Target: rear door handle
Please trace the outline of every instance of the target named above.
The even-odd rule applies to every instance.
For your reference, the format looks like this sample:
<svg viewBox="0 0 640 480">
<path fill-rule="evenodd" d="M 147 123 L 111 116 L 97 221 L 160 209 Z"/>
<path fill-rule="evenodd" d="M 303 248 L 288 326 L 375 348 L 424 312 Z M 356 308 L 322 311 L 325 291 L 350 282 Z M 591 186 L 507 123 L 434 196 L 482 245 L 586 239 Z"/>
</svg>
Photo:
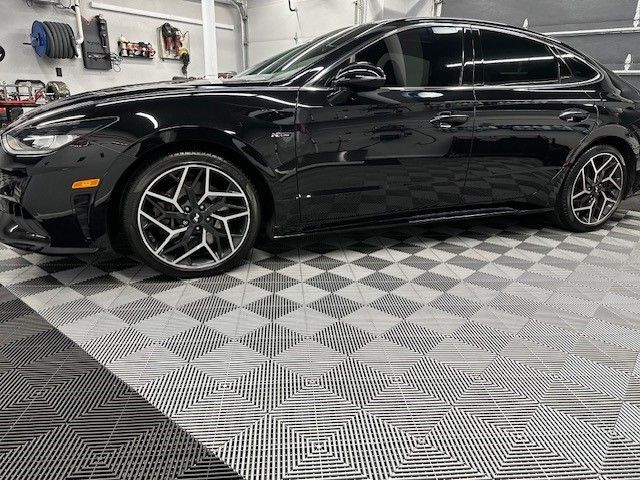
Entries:
<svg viewBox="0 0 640 480">
<path fill-rule="evenodd" d="M 571 109 L 563 112 L 559 115 L 559 118 L 564 121 L 571 123 L 576 123 L 581 122 L 589 118 L 590 114 L 587 111 L 579 109 Z"/>
<path fill-rule="evenodd" d="M 444 128 L 446 129 L 465 124 L 469 120 L 469 116 L 464 114 L 454 114 L 451 112 L 441 112 L 430 120 L 431 124 L 439 128 Z"/>
</svg>

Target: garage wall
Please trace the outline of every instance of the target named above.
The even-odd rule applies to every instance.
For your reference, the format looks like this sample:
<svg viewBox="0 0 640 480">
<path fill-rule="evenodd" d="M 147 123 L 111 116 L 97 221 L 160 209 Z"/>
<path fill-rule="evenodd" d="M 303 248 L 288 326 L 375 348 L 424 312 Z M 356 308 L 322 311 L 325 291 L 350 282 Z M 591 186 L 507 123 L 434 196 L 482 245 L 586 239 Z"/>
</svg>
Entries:
<svg viewBox="0 0 640 480">
<path fill-rule="evenodd" d="M 63 80 L 70 86 L 72 93 L 125 84 L 168 80 L 181 74 L 181 63 L 176 61 L 163 61 L 158 58 L 152 60 L 136 59 L 122 59 L 121 72 L 85 70 L 81 59 L 69 60 L 44 59 L 37 57 L 30 46 L 22 43 L 29 41 L 28 35 L 34 20 L 64 22 L 75 26 L 75 18 L 72 14 L 50 6 L 39 6 L 29 7 L 24 0 L 1 0 L 3 24 L 0 34 L 0 43 L 7 52 L 7 57 L 0 64 L 0 80 L 12 84 L 17 78 L 26 79 L 56 80 L 55 67 L 63 68 Z M 117 52 L 117 41 L 121 34 L 133 41 L 149 41 L 158 49 L 157 27 L 165 22 L 161 19 L 149 18 L 127 14 L 97 10 L 90 7 L 90 0 L 82 0 L 83 16 L 88 18 L 102 13 L 108 23 L 112 51 Z M 216 9 L 217 22 L 234 25 L 235 31 L 217 29 L 219 71 L 241 70 L 241 46 L 239 20 L 236 10 L 220 4 Z M 201 7 L 199 1 L 183 0 L 99 0 L 104 3 L 197 19 L 201 19 Z M 204 64 L 202 30 L 201 26 L 170 21 L 178 27 L 191 33 L 191 63 L 188 75 L 200 76 L 204 75 Z"/>
<path fill-rule="evenodd" d="M 292 0 L 292 6 L 298 10 L 290 13 L 286 0 L 248 0 L 249 24 L 249 61 L 253 64 L 296 45 L 310 40 L 329 31 L 354 24 L 355 16 L 355 6 L 353 0 Z M 367 0 L 367 21 L 408 16 L 429 16 L 433 14 L 433 0 Z"/>
<path fill-rule="evenodd" d="M 638 0 L 460 0 L 444 0 L 441 16 L 452 17 L 475 18 L 501 22 L 517 26 L 523 26 L 524 20 L 528 19 L 530 29 L 544 33 L 551 32 L 619 27 L 634 27 L 634 19 L 638 6 Z M 634 61 L 630 69 L 640 68 L 640 31 L 633 33 L 618 34 L 561 36 L 557 38 L 591 55 L 612 69 L 623 69 L 626 56 L 630 53 Z M 640 77 L 634 75 L 623 77 L 634 84 L 640 85 Z"/>
</svg>

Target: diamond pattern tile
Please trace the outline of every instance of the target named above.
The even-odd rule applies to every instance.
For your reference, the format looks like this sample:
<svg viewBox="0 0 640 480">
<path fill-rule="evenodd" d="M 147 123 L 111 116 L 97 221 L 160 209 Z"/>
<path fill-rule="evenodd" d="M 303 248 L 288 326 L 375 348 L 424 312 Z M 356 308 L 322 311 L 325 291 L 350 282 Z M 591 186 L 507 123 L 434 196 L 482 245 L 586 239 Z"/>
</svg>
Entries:
<svg viewBox="0 0 640 480">
<path fill-rule="evenodd" d="M 56 259 L 0 247 L 0 468 L 3 478 L 242 478 L 250 480 L 350 479 L 639 479 L 640 471 L 640 212 L 622 212 L 598 232 L 576 234 L 513 219 L 311 238 L 259 245 L 245 263 L 223 276 L 179 281 L 160 275 L 130 259 L 111 254 Z"/>
</svg>

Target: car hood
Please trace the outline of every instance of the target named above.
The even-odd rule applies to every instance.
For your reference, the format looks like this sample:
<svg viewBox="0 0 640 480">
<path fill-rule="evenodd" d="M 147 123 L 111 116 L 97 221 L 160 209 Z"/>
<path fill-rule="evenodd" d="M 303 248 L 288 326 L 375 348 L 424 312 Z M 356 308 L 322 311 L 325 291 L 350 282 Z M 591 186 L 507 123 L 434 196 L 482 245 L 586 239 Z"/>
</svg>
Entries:
<svg viewBox="0 0 640 480">
<path fill-rule="evenodd" d="M 199 80 L 191 81 L 178 81 L 151 83 L 116 87 L 82 93 L 45 104 L 30 111 L 6 128 L 9 129 L 36 118 L 46 118 L 105 100 L 116 100 L 124 98 L 132 98 L 154 96 L 160 97 L 164 95 L 170 96 L 181 93 L 196 92 L 205 88 L 209 91 L 234 91 L 259 88 L 265 88 L 267 84 L 252 82 L 240 83 L 242 82 L 224 83 L 219 81 Z"/>
</svg>

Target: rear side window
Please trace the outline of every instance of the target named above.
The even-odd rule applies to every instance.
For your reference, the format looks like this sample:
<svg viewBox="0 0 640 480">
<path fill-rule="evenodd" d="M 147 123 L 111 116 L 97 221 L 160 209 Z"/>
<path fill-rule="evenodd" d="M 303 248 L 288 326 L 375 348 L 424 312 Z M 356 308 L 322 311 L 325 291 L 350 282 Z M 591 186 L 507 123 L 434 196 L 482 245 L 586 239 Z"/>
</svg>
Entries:
<svg viewBox="0 0 640 480">
<path fill-rule="evenodd" d="M 483 60 L 484 85 L 505 85 L 525 83 L 559 82 L 559 66 L 557 58 L 545 44 L 520 36 L 489 30 L 481 30 L 481 41 Z"/>
<path fill-rule="evenodd" d="M 559 51 L 559 55 L 561 59 L 561 79 L 563 83 L 570 83 L 586 81 L 594 79 L 599 74 L 588 65 L 581 59 L 573 53 L 563 51 Z"/>
<path fill-rule="evenodd" d="M 462 28 L 454 27 L 421 27 L 407 30 L 389 36 L 378 41 L 356 54 L 352 60 L 357 62 L 366 61 L 378 66 L 384 70 L 387 78 L 386 87 L 437 87 L 456 86 L 460 85 L 461 77 L 463 50 L 463 33 Z"/>
</svg>

